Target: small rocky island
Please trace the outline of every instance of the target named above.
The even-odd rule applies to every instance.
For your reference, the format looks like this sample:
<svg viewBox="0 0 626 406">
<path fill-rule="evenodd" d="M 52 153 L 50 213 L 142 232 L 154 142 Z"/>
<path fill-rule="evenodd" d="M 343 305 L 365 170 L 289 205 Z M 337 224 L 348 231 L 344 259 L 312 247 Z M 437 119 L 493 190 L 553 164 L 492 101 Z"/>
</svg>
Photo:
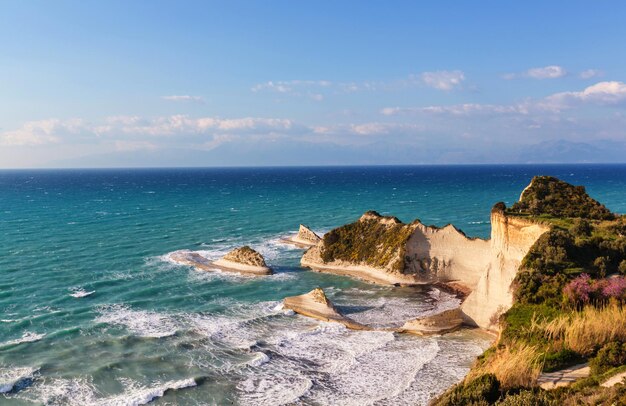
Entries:
<svg viewBox="0 0 626 406">
<path fill-rule="evenodd" d="M 340 313 L 326 296 L 324 292 L 321 288 L 317 288 L 303 295 L 289 297 L 285 298 L 283 302 L 284 308 L 292 310 L 299 314 L 324 321 L 340 323 L 351 329 L 360 330 L 368 330 L 369 328 L 348 318 Z"/>
<path fill-rule="evenodd" d="M 309 248 L 316 245 L 321 241 L 321 237 L 320 237 L 308 227 L 300 223 L 298 233 L 292 236 L 284 238 L 281 241 L 287 244 L 295 245 L 300 248 Z"/>
<path fill-rule="evenodd" d="M 212 261 L 195 252 L 187 251 L 179 251 L 175 252 L 170 255 L 171 260 L 180 264 L 192 266 L 201 270 L 210 271 L 221 270 L 223 271 L 249 275 L 268 275 L 272 274 L 272 270 L 266 264 L 262 255 L 248 246 L 243 246 L 233 250 L 217 261 Z"/>
</svg>

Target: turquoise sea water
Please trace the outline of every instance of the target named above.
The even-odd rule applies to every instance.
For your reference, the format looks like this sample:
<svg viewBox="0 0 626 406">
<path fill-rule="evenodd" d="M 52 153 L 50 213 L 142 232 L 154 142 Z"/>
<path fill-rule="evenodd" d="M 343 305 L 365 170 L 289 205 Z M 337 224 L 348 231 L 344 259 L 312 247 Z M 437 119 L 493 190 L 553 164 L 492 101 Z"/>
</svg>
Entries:
<svg viewBox="0 0 626 406">
<path fill-rule="evenodd" d="M 533 175 L 550 174 L 586 187 L 590 194 L 618 213 L 626 213 L 626 165 L 589 166 L 500 166 L 122 170 L 0 171 L 0 404 L 134 405 L 150 401 L 162 405 L 246 404 L 251 405 L 300 404 L 356 405 L 369 404 L 421 404 L 463 377 L 474 358 L 489 344 L 489 337 L 468 330 L 441 337 L 422 338 L 383 332 L 355 332 L 338 325 L 318 322 L 281 310 L 280 299 L 322 286 L 341 309 L 359 321 L 380 326 L 396 326 L 417 315 L 456 304 L 455 299 L 435 289 L 388 288 L 337 276 L 313 273 L 299 267 L 300 250 L 280 244 L 280 238 L 296 231 L 301 222 L 321 233 L 358 218 L 364 211 L 372 209 L 408 221 L 418 217 L 426 224 L 454 224 L 472 236 L 488 237 L 490 208 L 497 200 L 512 204 Z M 213 259 L 245 243 L 260 251 L 277 274 L 258 278 L 203 272 L 170 263 L 166 254 L 181 249 L 196 250 Z"/>
</svg>

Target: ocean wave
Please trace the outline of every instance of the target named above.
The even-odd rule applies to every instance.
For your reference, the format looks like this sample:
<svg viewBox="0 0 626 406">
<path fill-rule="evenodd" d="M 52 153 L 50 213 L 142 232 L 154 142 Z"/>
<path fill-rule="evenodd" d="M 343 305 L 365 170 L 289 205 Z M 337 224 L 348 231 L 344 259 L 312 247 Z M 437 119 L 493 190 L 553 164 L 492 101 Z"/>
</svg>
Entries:
<svg viewBox="0 0 626 406">
<path fill-rule="evenodd" d="M 436 339 L 397 339 L 392 332 L 368 331 L 352 331 L 337 323 L 322 323 L 314 328 L 275 331 L 272 336 L 266 337 L 264 341 L 272 354 L 271 362 L 267 362 L 246 372 L 246 376 L 237 387 L 240 404 L 264 405 L 285 404 L 296 402 L 341 405 L 362 405 L 371 404 L 378 400 L 397 397 L 413 383 L 419 370 L 434 358 L 439 351 Z"/>
<path fill-rule="evenodd" d="M 146 387 L 138 386 L 132 383 L 126 393 L 113 397 L 107 398 L 98 402 L 98 405 L 107 406 L 137 406 L 146 404 L 157 398 L 164 396 L 166 392 L 176 390 L 193 387 L 197 386 L 196 381 L 192 378 L 167 382 L 150 387 Z"/>
<path fill-rule="evenodd" d="M 226 314 L 219 315 L 211 314 L 200 314 L 196 313 L 186 314 L 181 317 L 182 322 L 190 329 L 213 340 L 234 348 L 247 350 L 255 346 L 259 337 L 267 333 L 272 327 L 267 318 L 277 315 L 282 314 L 282 310 L 278 310 L 278 302 L 261 302 L 252 305 L 239 303 L 234 303 L 226 309 Z"/>
<path fill-rule="evenodd" d="M 104 305 L 99 308 L 100 315 L 95 320 L 96 323 L 103 323 L 115 326 L 123 327 L 136 336 L 150 338 L 160 338 L 172 336 L 179 330 L 181 326 L 175 317 L 169 315 L 151 311 L 139 310 L 135 310 L 126 305 L 115 304 L 113 305 Z"/>
<path fill-rule="evenodd" d="M 413 294 L 399 296 L 394 290 L 381 287 L 372 288 L 356 287 L 344 290 L 326 289 L 333 303 L 347 315 L 359 323 L 378 328 L 394 328 L 399 327 L 409 320 L 428 315 L 459 306 L 460 302 L 455 296 L 435 289 L 427 292 L 417 291 Z"/>
<path fill-rule="evenodd" d="M 36 333 L 27 331 L 22 334 L 22 336 L 16 339 L 7 341 L 3 343 L 0 343 L 0 348 L 5 347 L 17 345 L 24 343 L 37 342 L 47 335 L 43 333 Z"/>
<path fill-rule="evenodd" d="M 24 384 L 28 381 L 32 380 L 39 369 L 30 367 L 13 367 L 9 366 L 0 368 L 0 393 L 6 393 L 10 392 Z"/>
<path fill-rule="evenodd" d="M 253 357 L 249 362 L 248 360 L 247 365 L 254 367 L 258 367 L 270 361 L 270 357 L 266 354 L 262 352 L 255 352 L 254 354 L 253 352 Z"/>
<path fill-rule="evenodd" d="M 94 384 L 90 377 L 79 377 L 70 379 L 48 378 L 42 383 L 29 388 L 25 391 L 19 393 L 15 398 L 37 403 L 54 406 L 58 405 L 81 406 L 87 405 L 102 406 L 137 406 L 147 404 L 155 399 L 163 396 L 169 391 L 193 387 L 197 385 L 193 378 L 163 382 L 157 382 L 150 385 L 144 385 L 130 379 L 119 379 L 125 389 L 122 393 L 114 395 L 103 394 Z"/>
<path fill-rule="evenodd" d="M 94 291 L 87 291 L 82 288 L 75 288 L 77 289 L 73 289 L 72 293 L 69 295 L 75 298 L 82 298 L 90 295 L 96 292 Z"/>
<path fill-rule="evenodd" d="M 243 405 L 266 406 L 283 405 L 295 403 L 310 390 L 313 385 L 313 381 L 299 374 L 294 374 L 290 375 L 286 374 L 277 374 L 273 376 L 268 376 L 261 378 L 249 377 L 238 385 L 240 393 L 239 403 Z"/>
</svg>

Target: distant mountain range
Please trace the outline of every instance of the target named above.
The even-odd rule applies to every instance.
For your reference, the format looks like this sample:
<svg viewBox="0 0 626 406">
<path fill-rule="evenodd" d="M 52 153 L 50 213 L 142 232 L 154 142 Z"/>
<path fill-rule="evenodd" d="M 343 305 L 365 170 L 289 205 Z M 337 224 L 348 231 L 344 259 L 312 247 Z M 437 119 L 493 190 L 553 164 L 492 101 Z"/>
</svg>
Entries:
<svg viewBox="0 0 626 406">
<path fill-rule="evenodd" d="M 553 163 L 611 163 L 626 162 L 626 142 L 606 141 L 597 141 L 586 143 L 561 140 L 548 141 L 526 146 L 506 149 L 501 146 L 475 151 L 471 151 L 456 147 L 418 147 L 411 145 L 400 145 L 381 142 L 360 146 L 350 146 L 322 143 L 283 141 L 279 142 L 252 142 L 223 144 L 211 150 L 172 149 L 128 151 L 99 154 L 68 160 L 50 162 L 45 166 L 58 167 L 142 167 L 205 166 L 278 166 L 349 165 L 414 164 L 496 164 Z"/>
</svg>

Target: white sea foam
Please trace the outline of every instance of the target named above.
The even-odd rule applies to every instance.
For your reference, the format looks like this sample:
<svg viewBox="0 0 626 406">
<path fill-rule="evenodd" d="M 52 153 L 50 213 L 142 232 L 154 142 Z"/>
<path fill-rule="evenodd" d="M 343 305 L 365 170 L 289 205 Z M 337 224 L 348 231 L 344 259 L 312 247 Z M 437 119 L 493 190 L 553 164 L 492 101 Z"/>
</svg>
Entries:
<svg viewBox="0 0 626 406">
<path fill-rule="evenodd" d="M 427 294 L 397 296 L 399 295 L 392 295 L 393 291 L 378 287 L 376 288 L 353 288 L 342 291 L 326 289 L 334 303 L 350 317 L 363 324 L 379 328 L 392 328 L 402 326 L 406 321 L 459 306 L 460 302 L 455 296 L 436 290 Z"/>
<path fill-rule="evenodd" d="M 82 298 L 90 295 L 96 292 L 95 291 L 87 291 L 81 288 L 77 288 L 79 289 L 74 289 L 72 293 L 69 295 L 75 298 Z"/>
<path fill-rule="evenodd" d="M 257 367 L 262 365 L 270 361 L 270 357 L 266 354 L 262 352 L 255 352 L 254 354 L 253 352 L 253 357 L 249 362 L 248 360 L 247 365 L 254 367 Z"/>
<path fill-rule="evenodd" d="M 309 391 L 313 384 L 311 380 L 299 374 L 276 374 L 275 376 L 259 378 L 251 376 L 237 386 L 241 393 L 239 401 L 242 405 L 269 406 L 291 404 L 296 402 Z"/>
<path fill-rule="evenodd" d="M 118 304 L 106 305 L 99 308 L 100 315 L 94 320 L 98 323 L 104 323 L 115 326 L 123 327 L 136 336 L 154 338 L 160 338 L 174 335 L 180 327 L 179 323 L 174 316 L 151 311 L 139 310 L 133 310 L 129 306 Z"/>
<path fill-rule="evenodd" d="M 280 310 L 276 310 L 277 306 L 277 302 L 262 302 L 251 305 L 249 304 L 232 304 L 227 310 L 227 314 L 223 315 L 205 314 L 187 314 L 181 317 L 182 321 L 191 329 L 198 333 L 237 349 L 249 349 L 257 344 L 258 338 L 271 328 L 266 319 L 269 316 L 281 314 Z"/>
<path fill-rule="evenodd" d="M 22 336 L 16 339 L 7 341 L 1 344 L 0 343 L 0 347 L 3 347 L 17 345 L 24 343 L 36 342 L 42 339 L 47 334 L 41 333 L 36 333 L 27 331 L 22 334 Z"/>
<path fill-rule="evenodd" d="M 21 383 L 28 380 L 32 380 L 37 372 L 38 372 L 38 368 L 26 367 L 0 367 L 0 393 L 6 393 L 11 391 L 17 386 Z"/>
<path fill-rule="evenodd" d="M 91 378 L 77 377 L 78 378 L 65 379 L 55 378 L 47 379 L 42 384 L 36 385 L 18 394 L 15 398 L 53 406 L 59 405 L 80 406 L 88 405 L 101 406 L 137 406 L 146 404 L 164 395 L 168 390 L 177 390 L 196 386 L 195 380 L 190 378 L 181 380 L 170 381 L 161 383 L 157 382 L 150 385 L 144 385 L 129 379 L 120 379 L 124 387 L 124 393 L 113 395 L 105 395 L 94 385 Z"/>
<path fill-rule="evenodd" d="M 165 393 L 170 390 L 177 390 L 196 386 L 196 383 L 194 379 L 187 379 L 167 382 L 150 387 L 145 387 L 132 383 L 127 386 L 125 393 L 120 395 L 103 399 L 98 402 L 98 405 L 107 406 L 137 406 L 146 404 L 157 398 L 164 396 Z"/>
</svg>

